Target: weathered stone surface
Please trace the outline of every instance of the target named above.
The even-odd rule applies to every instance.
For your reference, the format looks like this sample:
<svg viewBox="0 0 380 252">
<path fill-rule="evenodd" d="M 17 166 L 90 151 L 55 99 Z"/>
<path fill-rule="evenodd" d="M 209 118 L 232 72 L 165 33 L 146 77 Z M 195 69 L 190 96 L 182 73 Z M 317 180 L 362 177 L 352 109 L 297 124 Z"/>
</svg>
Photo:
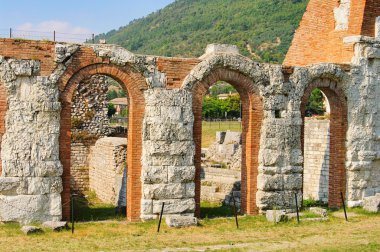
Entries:
<svg viewBox="0 0 380 252">
<path fill-rule="evenodd" d="M 42 224 L 42 225 L 44 228 L 48 228 L 54 231 L 62 231 L 64 229 L 69 229 L 68 224 L 67 222 L 57 221 L 47 221 Z"/>
<path fill-rule="evenodd" d="M 126 205 L 127 168 L 127 138 L 109 137 L 104 137 L 96 141 L 95 145 L 90 148 L 89 159 L 88 166 L 89 164 L 89 188 L 96 193 L 97 197 L 103 201 L 114 205 L 118 207 L 125 207 Z"/>
<path fill-rule="evenodd" d="M 286 221 L 288 220 L 288 216 L 286 215 L 286 211 L 282 210 L 267 210 L 266 213 L 266 219 L 270 222 L 276 223 Z"/>
<path fill-rule="evenodd" d="M 313 213 L 318 214 L 322 217 L 324 218 L 327 217 L 328 214 L 326 209 L 325 209 L 318 207 L 311 207 L 310 206 L 309 211 Z"/>
<path fill-rule="evenodd" d="M 172 200 L 163 200 L 153 201 L 153 214 L 159 214 L 161 211 L 162 206 L 162 202 L 165 202 L 164 210 L 164 214 L 175 214 L 190 213 L 194 212 L 195 208 L 195 203 L 194 199 L 174 199 Z"/>
<path fill-rule="evenodd" d="M 169 166 L 167 167 L 168 171 L 168 182 L 171 183 L 184 183 L 189 182 L 194 180 L 195 174 L 195 167 L 193 166 Z"/>
<path fill-rule="evenodd" d="M 27 235 L 39 233 L 43 232 L 44 231 L 40 228 L 35 226 L 23 226 L 21 229 L 22 232 Z"/>
<path fill-rule="evenodd" d="M 371 212 L 380 212 L 380 193 L 379 193 L 374 196 L 366 197 L 365 197 L 363 201 L 363 208 L 368 211 Z"/>
<path fill-rule="evenodd" d="M 168 216 L 165 218 L 166 224 L 170 227 L 174 227 L 176 228 L 193 226 L 197 226 L 198 222 L 196 217 L 184 216 Z"/>
</svg>

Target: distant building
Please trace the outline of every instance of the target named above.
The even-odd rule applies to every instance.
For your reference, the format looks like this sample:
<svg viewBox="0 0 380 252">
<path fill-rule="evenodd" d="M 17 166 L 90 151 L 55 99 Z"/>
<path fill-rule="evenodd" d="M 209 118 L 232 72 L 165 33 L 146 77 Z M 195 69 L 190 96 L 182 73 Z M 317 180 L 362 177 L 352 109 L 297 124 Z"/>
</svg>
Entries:
<svg viewBox="0 0 380 252">
<path fill-rule="evenodd" d="M 128 98 L 122 97 L 124 98 L 116 98 L 108 102 L 111 103 L 115 106 L 116 112 L 115 114 L 117 115 L 121 114 L 122 111 L 128 107 Z"/>
<path fill-rule="evenodd" d="M 239 95 L 238 93 L 234 93 L 230 92 L 229 94 L 220 94 L 217 96 L 219 100 L 224 100 L 229 98 L 230 97 L 235 96 L 239 96 Z"/>
</svg>

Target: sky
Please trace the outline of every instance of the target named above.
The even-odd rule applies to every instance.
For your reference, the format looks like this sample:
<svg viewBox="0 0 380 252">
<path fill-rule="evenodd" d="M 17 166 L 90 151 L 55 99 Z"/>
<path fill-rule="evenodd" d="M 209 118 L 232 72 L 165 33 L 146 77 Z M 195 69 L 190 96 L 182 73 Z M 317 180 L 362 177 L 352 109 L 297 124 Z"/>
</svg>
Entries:
<svg viewBox="0 0 380 252">
<path fill-rule="evenodd" d="M 117 29 L 128 24 L 132 20 L 143 17 L 175 1 L 173 0 L 59 0 L 0 0 L 0 35 L 4 35 L 9 34 L 9 29 L 12 28 L 14 34 L 25 35 L 31 36 L 36 35 L 40 36 L 45 33 L 50 35 L 54 30 L 58 33 L 83 34 L 93 34 L 105 33 L 113 29 Z M 57 36 L 76 37 L 62 34 Z M 37 31 L 35 33 L 28 31 Z"/>
</svg>

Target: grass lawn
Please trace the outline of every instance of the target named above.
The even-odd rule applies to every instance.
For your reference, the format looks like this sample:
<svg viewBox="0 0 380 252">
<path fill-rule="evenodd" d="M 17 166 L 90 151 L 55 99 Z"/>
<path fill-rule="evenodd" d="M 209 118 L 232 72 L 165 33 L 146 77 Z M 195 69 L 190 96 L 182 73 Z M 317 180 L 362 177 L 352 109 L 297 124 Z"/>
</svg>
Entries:
<svg viewBox="0 0 380 252">
<path fill-rule="evenodd" d="M 115 220 L 100 222 L 82 222 L 76 223 L 74 236 L 69 230 L 58 233 L 47 230 L 43 233 L 29 236 L 22 234 L 18 224 L 0 224 L 0 237 L 1 251 L 131 251 L 162 250 L 169 247 L 172 252 L 175 248 L 181 248 L 185 251 L 197 250 L 240 251 L 272 251 L 276 250 L 287 251 L 380 251 L 380 214 L 366 214 L 362 209 L 352 209 L 348 211 L 360 214 L 346 222 L 342 219 L 329 215 L 329 220 L 324 222 L 314 222 L 304 221 L 299 224 L 294 220 L 284 223 L 276 224 L 268 223 L 263 216 L 239 216 L 239 223 L 240 228 L 236 230 L 234 217 L 216 218 L 206 218 L 201 220 L 199 227 L 184 228 L 180 229 L 168 228 L 165 223 L 162 224 L 160 234 L 156 232 L 158 220 L 144 223 L 130 223 Z M 204 207 L 201 211 L 207 211 Z"/>
<path fill-rule="evenodd" d="M 241 123 L 237 121 L 223 122 L 209 122 L 203 121 L 202 124 L 202 148 L 206 148 L 212 143 L 215 141 L 215 136 L 217 131 L 229 131 L 227 130 L 233 131 L 237 131 L 241 132 Z"/>
</svg>

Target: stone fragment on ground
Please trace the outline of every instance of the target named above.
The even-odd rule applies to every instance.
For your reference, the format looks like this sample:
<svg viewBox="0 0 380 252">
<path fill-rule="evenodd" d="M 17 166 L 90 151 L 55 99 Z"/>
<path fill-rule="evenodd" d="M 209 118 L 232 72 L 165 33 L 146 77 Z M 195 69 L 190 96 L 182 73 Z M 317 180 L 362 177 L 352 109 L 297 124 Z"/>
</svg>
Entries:
<svg viewBox="0 0 380 252">
<path fill-rule="evenodd" d="M 319 215 L 324 218 L 326 218 L 328 214 L 327 215 L 327 210 L 320 207 L 310 207 L 309 210 L 311 212 Z"/>
<path fill-rule="evenodd" d="M 380 193 L 377 193 L 375 196 L 365 197 L 363 201 L 363 209 L 370 212 L 375 213 L 380 212 Z"/>
<path fill-rule="evenodd" d="M 329 219 L 326 217 L 323 217 L 319 218 L 303 218 L 302 221 L 326 221 Z"/>
<path fill-rule="evenodd" d="M 32 226 L 23 226 L 21 229 L 22 232 L 27 235 L 38 233 L 44 232 L 43 231 L 40 227 Z"/>
<path fill-rule="evenodd" d="M 288 217 L 285 210 L 267 210 L 266 213 L 266 219 L 270 222 L 276 223 L 286 221 L 288 220 Z"/>
<path fill-rule="evenodd" d="M 193 226 L 197 226 L 198 222 L 196 217 L 188 216 L 167 216 L 165 220 L 167 225 L 170 227 L 176 227 L 176 228 Z"/>
<path fill-rule="evenodd" d="M 64 229 L 68 229 L 69 228 L 67 222 L 57 221 L 49 221 L 45 222 L 41 225 L 45 228 L 48 228 L 54 231 L 60 231 Z"/>
</svg>

